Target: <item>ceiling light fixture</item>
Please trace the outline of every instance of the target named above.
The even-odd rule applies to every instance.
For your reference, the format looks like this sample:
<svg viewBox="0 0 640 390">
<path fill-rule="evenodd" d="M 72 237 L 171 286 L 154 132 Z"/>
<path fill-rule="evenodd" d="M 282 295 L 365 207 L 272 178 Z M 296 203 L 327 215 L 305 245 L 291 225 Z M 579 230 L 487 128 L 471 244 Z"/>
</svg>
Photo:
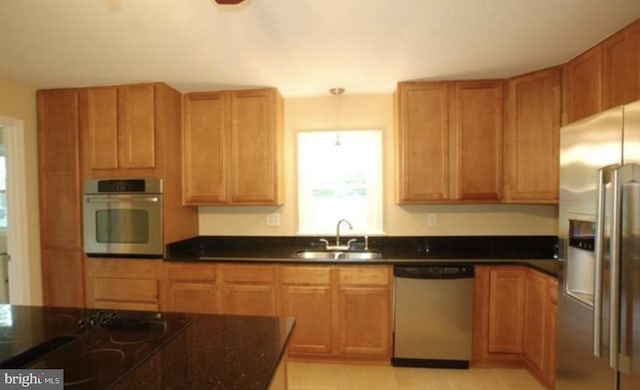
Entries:
<svg viewBox="0 0 640 390">
<path fill-rule="evenodd" d="M 224 5 L 231 5 L 238 4 L 244 1 L 245 0 L 214 0 L 217 4 Z"/>
<path fill-rule="evenodd" d="M 329 91 L 330 93 L 338 98 L 336 106 L 335 121 L 335 126 L 336 130 L 340 130 L 339 127 L 341 124 L 342 106 L 341 97 L 344 93 L 346 89 L 338 87 L 339 88 L 331 88 Z M 334 144 L 336 146 L 341 146 L 340 136 L 340 132 L 336 132 L 336 138 Z"/>
</svg>

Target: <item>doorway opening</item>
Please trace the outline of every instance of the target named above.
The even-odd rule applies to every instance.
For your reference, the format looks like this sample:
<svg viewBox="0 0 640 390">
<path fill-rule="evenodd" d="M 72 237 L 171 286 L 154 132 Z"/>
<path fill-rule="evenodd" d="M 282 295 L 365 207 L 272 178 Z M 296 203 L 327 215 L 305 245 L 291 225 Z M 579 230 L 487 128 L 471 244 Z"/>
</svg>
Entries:
<svg viewBox="0 0 640 390">
<path fill-rule="evenodd" d="M 4 205 L 5 213 L 4 217 L 0 216 L 0 231 L 2 231 L 1 224 L 5 219 L 6 250 L 1 249 L 0 253 L 7 253 L 1 257 L 5 257 L 6 269 L 6 275 L 0 275 L 0 291 L 4 282 L 8 287 L 7 301 L 12 304 L 35 304 L 37 300 L 33 295 L 31 287 L 33 270 L 32 263 L 34 254 L 30 252 L 29 242 L 31 233 L 27 214 L 26 147 L 23 121 L 13 118 L 0 115 L 0 127 L 2 131 L 3 158 L 5 162 L 6 173 L 4 187 L 5 201 Z M 0 196 L 2 196 L 2 186 L 0 182 Z M 0 198 L 0 209 L 2 209 L 2 202 Z"/>
</svg>

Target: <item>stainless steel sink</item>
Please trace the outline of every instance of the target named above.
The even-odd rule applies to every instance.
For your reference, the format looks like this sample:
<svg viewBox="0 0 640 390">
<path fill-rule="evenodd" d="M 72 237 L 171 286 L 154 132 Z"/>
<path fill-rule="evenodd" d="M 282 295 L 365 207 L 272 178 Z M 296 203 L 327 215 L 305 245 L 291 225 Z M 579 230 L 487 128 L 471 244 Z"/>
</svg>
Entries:
<svg viewBox="0 0 640 390">
<path fill-rule="evenodd" d="M 300 259 L 319 260 L 338 260 L 342 259 L 349 260 L 364 260 L 377 259 L 381 258 L 381 253 L 373 250 L 359 251 L 350 251 L 328 250 L 301 250 L 294 252 L 292 257 Z"/>
</svg>

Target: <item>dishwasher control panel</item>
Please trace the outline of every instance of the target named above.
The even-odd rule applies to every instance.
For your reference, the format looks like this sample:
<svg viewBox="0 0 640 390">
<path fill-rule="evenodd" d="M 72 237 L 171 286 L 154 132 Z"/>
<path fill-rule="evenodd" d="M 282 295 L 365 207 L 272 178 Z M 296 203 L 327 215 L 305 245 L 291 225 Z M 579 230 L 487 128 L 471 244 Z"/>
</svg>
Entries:
<svg viewBox="0 0 640 390">
<path fill-rule="evenodd" d="M 469 278 L 474 278 L 474 265 L 459 265 L 432 264 L 428 265 L 408 266 L 394 266 L 394 277 L 421 279 L 446 279 Z"/>
</svg>

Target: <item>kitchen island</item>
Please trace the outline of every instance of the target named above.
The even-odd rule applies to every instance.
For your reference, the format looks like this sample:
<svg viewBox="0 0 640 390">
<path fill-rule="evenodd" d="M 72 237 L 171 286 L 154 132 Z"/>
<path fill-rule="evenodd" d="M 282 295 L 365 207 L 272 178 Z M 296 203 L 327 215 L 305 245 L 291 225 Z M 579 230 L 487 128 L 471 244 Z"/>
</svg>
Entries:
<svg viewBox="0 0 640 390">
<path fill-rule="evenodd" d="M 295 322 L 292 318 L 147 312 L 4 305 L 0 307 L 0 329 L 3 339 L 0 345 L 0 368 L 18 368 L 37 369 L 64 368 L 65 389 L 197 389 L 201 388 L 251 390 L 286 389 L 286 350 Z"/>
</svg>

